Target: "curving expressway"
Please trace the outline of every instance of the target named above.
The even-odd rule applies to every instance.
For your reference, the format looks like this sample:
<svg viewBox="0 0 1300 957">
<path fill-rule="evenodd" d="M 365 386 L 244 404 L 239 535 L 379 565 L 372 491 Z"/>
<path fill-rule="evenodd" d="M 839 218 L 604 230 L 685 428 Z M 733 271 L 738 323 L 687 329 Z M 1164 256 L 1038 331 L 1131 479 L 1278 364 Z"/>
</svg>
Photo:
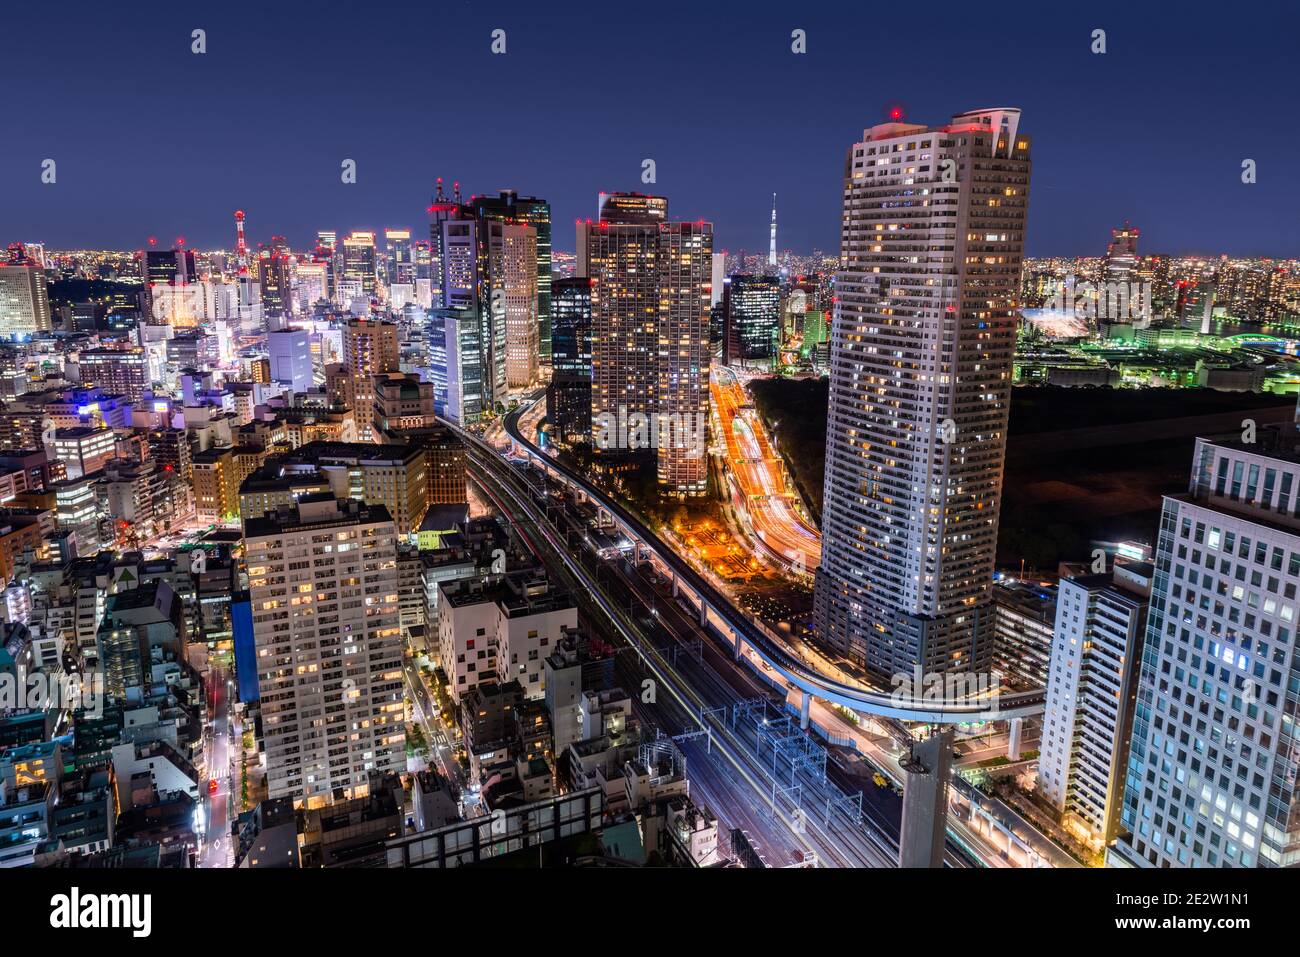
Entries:
<svg viewBox="0 0 1300 957">
<path fill-rule="evenodd" d="M 765 429 L 746 393 L 744 386 L 734 373 L 724 367 L 715 367 L 711 376 L 710 388 L 718 427 L 725 445 L 725 460 L 732 479 L 733 499 L 739 513 L 745 517 L 752 538 L 780 564 L 802 574 L 810 575 L 820 562 L 821 534 L 800 512 L 786 484 L 784 465 L 770 443 Z"/>
<path fill-rule="evenodd" d="M 815 670 L 791 653 L 770 631 L 744 613 L 630 512 L 567 466 L 550 457 L 521 432 L 518 419 L 530 406 L 526 404 L 507 414 L 502 422 L 513 449 L 602 509 L 637 546 L 640 555 L 646 555 L 673 580 L 674 591 L 683 594 L 698 610 L 701 624 L 711 625 L 731 644 L 738 661 L 747 650 L 803 693 L 802 719 L 806 722 L 812 697 L 858 711 L 904 721 L 944 724 L 1011 719 L 1042 713 L 1044 701 L 1043 690 L 1003 695 L 957 704 L 911 699 L 842 682 Z M 463 439 L 468 453 L 485 469 L 510 469 L 514 467 L 494 448 L 449 420 L 440 420 Z"/>
</svg>

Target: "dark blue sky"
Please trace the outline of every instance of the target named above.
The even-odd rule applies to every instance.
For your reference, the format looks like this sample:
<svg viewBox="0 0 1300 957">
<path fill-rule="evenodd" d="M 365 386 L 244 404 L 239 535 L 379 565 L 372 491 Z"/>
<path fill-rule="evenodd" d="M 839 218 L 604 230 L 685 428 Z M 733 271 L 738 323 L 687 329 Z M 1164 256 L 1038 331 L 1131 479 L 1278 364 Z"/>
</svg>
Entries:
<svg viewBox="0 0 1300 957">
<path fill-rule="evenodd" d="M 1300 133 L 1295 43 L 1300 14 L 1259 4 L 839 3 L 608 2 L 604 3 L 332 2 L 309 3 L 12 3 L 0 21 L 0 58 L 8 90 L 0 143 L 0 241 L 43 241 L 52 247 L 138 248 L 152 234 L 164 245 L 180 234 L 197 248 L 233 244 L 232 210 L 245 208 L 252 243 L 280 233 L 304 247 L 319 228 L 423 227 L 433 178 L 460 179 L 468 194 L 511 187 L 552 200 L 557 249 L 573 249 L 573 219 L 594 215 L 597 191 L 642 188 L 668 195 L 674 216 L 714 221 L 718 248 L 765 250 L 771 192 L 778 192 L 781 247 L 837 250 L 843 152 L 896 101 L 915 122 L 937 123 L 969 107 L 1019 106 L 1035 147 L 1028 249 L 1032 255 L 1101 253 L 1110 228 L 1128 218 L 1143 229 L 1142 250 L 1300 256 Z M 790 31 L 807 30 L 808 54 L 790 53 Z M 490 54 L 490 32 L 507 30 L 507 55 Z M 1092 29 L 1107 30 L 1107 54 L 1089 52 Z M 1258 162 L 1258 183 L 1240 183 L 1242 159 Z M 57 160 L 57 184 L 41 185 L 40 163 Z M 339 182 L 345 157 L 359 164 L 356 185 Z M 642 187 L 641 160 L 657 163 L 658 183 Z M 207 30 L 207 54 L 189 52 L 195 27 Z"/>
</svg>

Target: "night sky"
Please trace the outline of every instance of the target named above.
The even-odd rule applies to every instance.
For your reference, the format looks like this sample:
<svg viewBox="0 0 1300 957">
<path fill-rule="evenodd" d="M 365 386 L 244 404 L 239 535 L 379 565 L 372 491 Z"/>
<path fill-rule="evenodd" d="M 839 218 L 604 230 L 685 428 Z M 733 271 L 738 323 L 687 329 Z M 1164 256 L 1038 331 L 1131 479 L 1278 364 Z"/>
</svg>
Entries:
<svg viewBox="0 0 1300 957">
<path fill-rule="evenodd" d="M 0 130 L 0 241 L 44 241 L 48 247 L 138 248 L 153 234 L 164 247 L 181 234 L 193 248 L 233 247 L 232 210 L 247 210 L 250 243 L 285 234 L 296 249 L 309 245 L 317 229 L 410 227 L 420 239 L 434 177 L 461 180 L 467 195 L 509 187 L 552 200 L 556 248 L 573 250 L 573 219 L 595 215 L 597 191 L 636 189 L 668 195 L 671 216 L 714 221 L 717 249 L 765 251 L 772 191 L 778 192 L 781 249 L 837 251 L 844 150 L 897 103 L 911 121 L 936 124 L 967 108 L 1018 105 L 1034 156 L 1028 247 L 1029 255 L 1100 255 L 1112 227 L 1129 218 L 1142 229 L 1143 252 L 1300 256 L 1300 125 L 1297 121 L 1297 14 L 1256 4 L 1036 4 L 881 2 L 627 3 L 371 3 L 9 3 L 0 17 L 0 58 L 7 88 Z M 640 183 L 642 158 L 657 161 L 657 184 Z M 208 53 L 191 54 L 191 30 L 206 29 Z M 1107 54 L 1090 53 L 1092 29 L 1107 30 Z M 790 33 L 807 30 L 808 54 L 792 55 Z M 492 56 L 490 33 L 505 28 L 508 53 Z M 1258 161 L 1258 183 L 1240 183 L 1244 158 Z M 339 182 L 345 157 L 359 165 L 356 185 Z M 39 182 L 44 158 L 57 161 L 57 184 Z"/>
</svg>

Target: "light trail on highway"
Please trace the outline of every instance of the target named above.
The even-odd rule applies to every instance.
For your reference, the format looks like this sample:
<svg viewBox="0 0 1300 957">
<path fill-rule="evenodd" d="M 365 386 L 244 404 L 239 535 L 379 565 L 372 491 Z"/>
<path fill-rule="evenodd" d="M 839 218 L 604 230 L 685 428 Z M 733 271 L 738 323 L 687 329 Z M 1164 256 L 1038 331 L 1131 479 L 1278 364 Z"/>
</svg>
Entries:
<svg viewBox="0 0 1300 957">
<path fill-rule="evenodd" d="M 732 488 L 732 499 L 747 534 L 771 560 L 799 575 L 810 575 L 820 562 L 821 532 L 799 511 L 793 493 L 788 490 L 784 464 L 772 446 L 764 425 L 748 397 L 743 384 L 730 369 L 715 366 L 710 378 L 712 402 L 725 452 L 725 464 Z"/>
</svg>

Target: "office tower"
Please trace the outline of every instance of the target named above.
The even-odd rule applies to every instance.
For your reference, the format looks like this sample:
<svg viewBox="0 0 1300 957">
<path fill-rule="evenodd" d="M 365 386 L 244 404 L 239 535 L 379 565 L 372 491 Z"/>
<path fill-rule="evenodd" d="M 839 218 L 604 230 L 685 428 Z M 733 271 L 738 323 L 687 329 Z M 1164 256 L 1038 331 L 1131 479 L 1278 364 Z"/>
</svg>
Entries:
<svg viewBox="0 0 1300 957">
<path fill-rule="evenodd" d="M 399 360 L 400 350 L 396 325 L 390 322 L 361 319 L 350 319 L 343 331 L 343 343 L 344 363 L 349 374 L 356 376 L 366 376 L 399 371 Z"/>
<path fill-rule="evenodd" d="M 404 762 L 402 651 L 397 589 L 395 528 L 386 509 L 321 493 L 301 497 L 297 504 L 247 520 L 244 537 L 257 660 L 269 797 L 289 797 L 310 806 L 331 802 L 337 788 L 345 799 L 366 795 L 370 772 L 399 772 Z"/>
<path fill-rule="evenodd" d="M 307 392 L 314 386 L 313 367 L 310 345 L 310 333 L 304 328 L 288 328 L 270 332 L 267 336 L 271 379 L 293 392 Z"/>
<path fill-rule="evenodd" d="M 431 319 L 430 344 L 430 369 L 435 391 L 435 409 L 438 414 L 463 427 L 477 421 L 488 406 L 482 365 L 479 320 L 476 310 L 470 307 L 434 309 Z"/>
<path fill-rule="evenodd" d="M 420 437 L 420 442 L 427 455 L 428 482 L 429 491 L 428 496 L 430 505 L 439 504 L 462 503 L 467 502 L 466 479 L 466 449 L 459 437 L 443 426 L 435 426 Z"/>
<path fill-rule="evenodd" d="M 1300 810 L 1296 795 L 1297 697 L 1300 675 L 1297 641 L 1297 584 L 1300 573 L 1300 435 L 1290 426 L 1261 428 L 1248 444 L 1239 433 L 1223 438 L 1197 439 L 1187 493 L 1165 496 L 1154 558 L 1155 567 L 1129 755 L 1121 822 L 1125 834 L 1109 849 L 1108 864 L 1143 867 L 1285 867 L 1300 864 Z"/>
<path fill-rule="evenodd" d="M 22 244 L 15 244 L 9 248 L 9 262 L 0 263 L 0 337 L 9 338 L 50 330 L 53 325 L 45 275 L 40 266 L 28 258 Z"/>
<path fill-rule="evenodd" d="M 413 284 L 415 274 L 410 231 L 405 229 L 390 229 L 385 229 L 387 272 L 389 284 Z"/>
<path fill-rule="evenodd" d="M 712 256 L 711 285 L 710 307 L 716 307 L 721 303 L 723 294 L 726 275 L 726 252 L 715 252 Z"/>
<path fill-rule="evenodd" d="M 373 232 L 363 231 L 354 231 L 351 235 L 345 238 L 342 245 L 342 275 L 344 280 L 359 284 L 360 291 L 366 296 L 373 296 L 376 288 L 376 261 L 375 236 Z"/>
<path fill-rule="evenodd" d="M 508 388 L 527 388 L 538 379 L 539 333 L 537 314 L 538 292 L 537 232 L 532 226 L 508 223 L 502 226 L 502 286 L 501 307 L 504 311 L 505 335 L 505 364 L 506 384 Z"/>
<path fill-rule="evenodd" d="M 1057 604 L 1042 731 L 1037 790 L 1058 809 L 1065 827 L 1085 842 L 1100 847 L 1117 836 L 1141 651 L 1151 587 L 1152 566 L 1146 563 L 1116 564 L 1113 573 L 1083 575 L 1061 579 Z"/>
<path fill-rule="evenodd" d="M 1108 245 L 1103 267 L 1103 282 L 1128 282 L 1131 274 L 1138 263 L 1137 242 L 1139 235 L 1138 229 L 1125 222 L 1122 227 L 1112 230 L 1112 239 Z"/>
<path fill-rule="evenodd" d="M 122 395 L 134 402 L 139 402 L 150 382 L 147 357 L 144 349 L 137 347 L 126 349 L 85 349 L 78 354 L 78 363 L 80 378 L 83 385 L 99 387 L 104 393 Z"/>
<path fill-rule="evenodd" d="M 736 362 L 743 366 L 754 364 L 769 367 L 775 359 L 780 325 L 781 307 L 780 281 L 778 277 L 735 274 L 726 284 L 725 299 L 724 360 L 727 365 Z"/>
<path fill-rule="evenodd" d="M 1013 307 L 1019 281 L 1030 170 L 1029 139 L 1018 132 L 1019 111 L 999 108 L 962 114 L 938 129 L 894 121 L 874 126 L 849 150 L 846 167 L 841 259 L 832 342 L 822 554 L 814 595 L 818 627 L 827 643 L 885 680 L 900 672 L 987 671 L 990 658 L 990 600 L 1017 317 Z"/>
<path fill-rule="evenodd" d="M 608 442 L 609 435 L 592 435 L 601 453 L 610 456 L 647 455 L 655 459 L 660 484 L 673 492 L 690 496 L 704 492 L 708 464 L 703 450 L 709 368 L 708 307 L 712 267 L 712 227 L 708 223 L 667 222 L 667 199 L 636 194 L 600 194 L 601 221 L 577 224 L 577 273 L 591 279 L 592 341 L 592 420 L 594 433 L 602 422 L 649 421 L 648 442 L 623 441 L 621 428 L 616 446 Z"/>
<path fill-rule="evenodd" d="M 591 432 L 592 321 L 591 280 L 584 276 L 554 280 L 552 287 L 552 378 L 547 390 L 547 419 L 555 430 L 557 439 L 564 444 L 587 440 Z"/>
<path fill-rule="evenodd" d="M 319 302 L 328 300 L 330 296 L 329 266 L 325 263 L 299 261 L 296 266 L 292 302 L 289 312 L 299 312 L 311 314 L 314 305 Z"/>
<path fill-rule="evenodd" d="M 598 197 L 598 221 L 602 222 L 626 224 L 655 225 L 667 221 L 668 202 L 666 197 L 650 196 L 637 193 L 611 193 L 599 192 Z"/>
<path fill-rule="evenodd" d="M 446 266 L 444 224 L 449 220 L 462 218 L 459 200 L 453 201 L 447 198 L 443 192 L 442 179 L 438 177 L 435 196 L 427 210 L 430 218 L 429 237 L 429 277 L 431 281 L 432 308 L 443 308 L 452 305 L 446 300 L 444 287 Z M 458 194 L 460 184 L 456 185 Z"/>
<path fill-rule="evenodd" d="M 263 315 L 268 318 L 282 318 L 291 314 L 294 306 L 291 289 L 291 260 L 288 254 L 276 249 L 262 251 L 259 256 L 259 277 Z"/>
<path fill-rule="evenodd" d="M 144 280 L 151 285 L 182 284 L 197 281 L 198 277 L 196 261 L 193 251 L 176 248 L 168 250 L 146 250 L 144 260 Z"/>
<path fill-rule="evenodd" d="M 338 257 L 337 238 L 336 232 L 331 230 L 322 230 L 317 232 L 317 243 L 312 256 L 312 262 L 324 267 L 326 279 L 325 298 L 332 300 L 335 296 L 337 281 L 340 271 L 337 262 Z"/>
<path fill-rule="evenodd" d="M 482 224 L 490 220 L 522 224 L 535 229 L 536 263 L 536 306 L 535 313 L 541 363 L 545 364 L 551 356 L 552 288 L 552 229 L 550 205 L 548 201 L 534 197 L 520 197 L 515 190 L 504 190 L 496 196 L 473 197 L 471 204 L 474 214 Z"/>
</svg>

